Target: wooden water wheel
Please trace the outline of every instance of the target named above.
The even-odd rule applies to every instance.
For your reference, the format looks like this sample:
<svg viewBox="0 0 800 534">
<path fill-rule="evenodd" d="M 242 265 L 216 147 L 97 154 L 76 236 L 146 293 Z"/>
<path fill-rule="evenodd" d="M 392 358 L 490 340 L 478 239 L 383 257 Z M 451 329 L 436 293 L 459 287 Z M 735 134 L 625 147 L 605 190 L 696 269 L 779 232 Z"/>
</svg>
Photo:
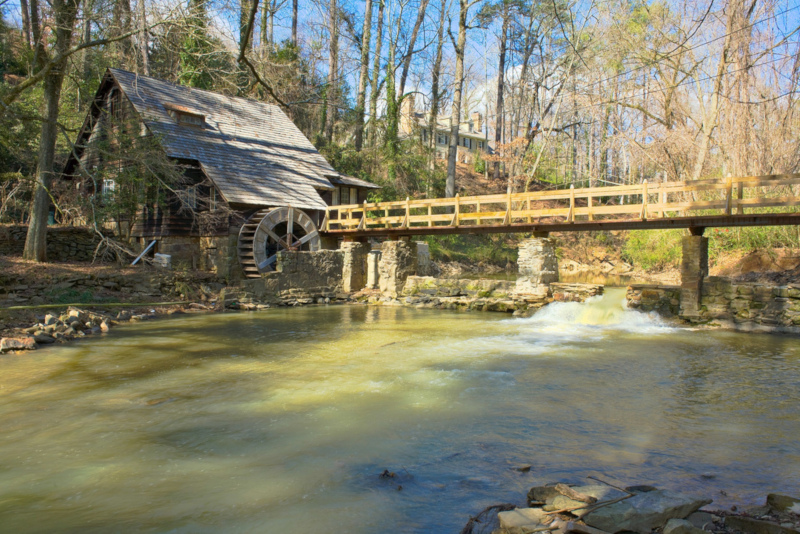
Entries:
<svg viewBox="0 0 800 534">
<path fill-rule="evenodd" d="M 257 278 L 263 273 L 275 270 L 278 251 L 315 251 L 320 249 L 320 240 L 317 228 L 312 219 L 301 210 L 290 207 L 280 207 L 278 208 L 261 210 L 252 215 L 240 229 L 238 241 L 238 255 L 246 277 Z"/>
</svg>

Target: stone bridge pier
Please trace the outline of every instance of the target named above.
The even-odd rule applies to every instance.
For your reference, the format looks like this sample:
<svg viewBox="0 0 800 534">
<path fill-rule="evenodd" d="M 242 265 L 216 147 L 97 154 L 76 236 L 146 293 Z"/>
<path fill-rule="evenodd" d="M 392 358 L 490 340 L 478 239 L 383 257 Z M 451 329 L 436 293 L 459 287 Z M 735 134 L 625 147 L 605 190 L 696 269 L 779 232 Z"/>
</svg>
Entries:
<svg viewBox="0 0 800 534">
<path fill-rule="evenodd" d="M 681 284 L 680 315 L 687 318 L 700 317 L 700 303 L 703 281 L 709 274 L 708 255 L 709 238 L 703 236 L 704 228 L 699 227 L 690 229 L 691 235 L 682 237 Z"/>
<path fill-rule="evenodd" d="M 522 295 L 547 296 L 550 284 L 559 281 L 558 262 L 555 252 L 555 244 L 553 239 L 549 238 L 549 233 L 535 233 L 533 238 L 528 239 L 520 243 L 518 257 L 518 277 L 516 282 L 515 293 Z"/>
</svg>

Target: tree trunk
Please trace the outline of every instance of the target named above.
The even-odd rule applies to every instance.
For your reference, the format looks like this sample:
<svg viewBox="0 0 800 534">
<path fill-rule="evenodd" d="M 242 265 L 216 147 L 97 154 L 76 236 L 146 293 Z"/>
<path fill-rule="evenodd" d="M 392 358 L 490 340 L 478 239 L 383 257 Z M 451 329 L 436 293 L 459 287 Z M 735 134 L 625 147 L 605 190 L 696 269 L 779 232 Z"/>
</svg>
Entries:
<svg viewBox="0 0 800 534">
<path fill-rule="evenodd" d="M 396 93 L 395 78 L 396 74 L 395 67 L 396 41 L 390 37 L 389 46 L 389 55 L 387 59 L 386 72 L 386 133 L 384 141 L 386 153 L 387 176 L 389 181 L 394 184 L 397 178 L 396 167 L 398 152 L 398 135 L 399 127 L 398 123 L 399 107 L 398 96 Z"/>
<path fill-rule="evenodd" d="M 363 143 L 364 124 L 366 97 L 366 87 L 368 78 L 369 62 L 369 49 L 371 42 L 372 10 L 372 0 L 366 0 L 365 7 L 365 12 L 361 45 L 361 57 L 360 72 L 356 108 L 356 123 L 354 145 L 357 152 L 361 151 Z"/>
<path fill-rule="evenodd" d="M 268 33 L 267 37 L 268 47 L 268 52 L 271 53 L 275 51 L 274 30 L 274 24 L 275 16 L 278 6 L 276 0 L 273 0 L 269 3 L 271 4 L 269 13 L 268 22 Z"/>
<path fill-rule="evenodd" d="M 23 38 L 26 48 L 30 49 L 31 45 L 31 26 L 28 1 L 26 0 L 20 0 L 20 6 L 22 21 Z"/>
<path fill-rule="evenodd" d="M 58 123 L 60 96 L 67 61 L 62 61 L 54 67 L 46 77 L 44 87 L 44 115 L 46 120 L 42 124 L 42 130 L 39 148 L 37 183 L 23 256 L 25 260 L 46 261 L 46 236 L 50 202 L 49 191 L 54 169 L 55 148 L 58 131 Z M 72 32 L 78 10 L 78 0 L 53 0 L 51 4 L 55 21 L 55 41 L 53 56 L 65 53 L 69 49 L 72 37 Z M 46 66 L 48 59 L 40 38 L 37 42 L 37 57 L 40 68 Z M 34 30 L 35 34 L 42 36 L 37 15 L 36 20 L 31 21 L 38 26 Z M 37 0 L 31 0 L 31 9 L 38 9 Z"/>
<path fill-rule="evenodd" d="M 374 147 L 377 140 L 377 102 L 379 94 L 379 81 L 381 52 L 383 36 L 383 24 L 385 4 L 385 0 L 379 0 L 379 7 L 377 25 L 375 50 L 370 99 L 370 121 L 372 125 L 368 132 L 369 145 Z"/>
<path fill-rule="evenodd" d="M 448 159 L 446 183 L 446 197 L 454 197 L 456 193 L 456 165 L 459 129 L 464 79 L 464 60 L 466 39 L 468 0 L 459 0 L 460 7 L 459 14 L 459 25 L 457 42 L 455 46 L 456 58 L 456 67 L 454 83 L 454 90 L 452 108 L 450 119 L 450 135 L 448 151 Z"/>
<path fill-rule="evenodd" d="M 297 33 L 298 25 L 298 0 L 293 0 L 292 7 L 291 37 L 292 43 L 294 47 L 298 47 L 298 31 Z"/>
<path fill-rule="evenodd" d="M 334 124 L 336 119 L 338 88 L 337 89 L 338 57 L 338 6 L 336 0 L 330 0 L 330 8 L 329 31 L 330 36 L 329 59 L 329 66 L 327 90 L 327 109 L 325 125 L 325 136 L 328 143 L 332 142 L 333 136 Z"/>
<path fill-rule="evenodd" d="M 249 37 L 248 32 L 253 30 L 248 25 L 249 14 L 251 7 L 251 0 L 240 0 L 239 27 L 239 46 L 241 49 L 242 43 L 246 42 Z"/>
<path fill-rule="evenodd" d="M 82 12 L 83 16 L 82 43 L 88 43 L 91 39 L 91 28 L 92 20 L 91 16 L 92 8 L 92 0 L 83 0 Z M 88 48 L 82 51 L 82 71 L 84 80 L 88 79 L 91 75 L 91 60 L 90 51 Z"/>
<path fill-rule="evenodd" d="M 115 37 L 130 33 L 132 29 L 132 16 L 130 0 L 116 0 L 114 4 L 113 13 L 112 36 Z M 128 66 L 129 61 L 133 57 L 132 50 L 133 50 L 131 37 L 127 37 L 115 43 L 114 47 L 118 56 L 117 60 L 120 64 Z M 134 68 L 130 70 L 135 70 L 135 63 Z"/>
<path fill-rule="evenodd" d="M 267 53 L 268 39 L 268 23 L 270 7 L 270 0 L 265 0 L 262 5 L 261 11 L 260 28 L 259 37 L 260 35 L 260 40 L 259 47 L 262 57 L 266 57 Z"/>
<path fill-rule="evenodd" d="M 411 34 L 407 51 L 405 55 L 404 60 L 399 87 L 398 94 L 401 98 L 405 93 L 405 87 L 408 74 L 410 67 L 411 60 L 414 54 L 414 48 L 419 30 L 424 20 L 425 14 L 429 0 L 422 0 L 421 4 L 419 8 L 416 21 Z"/>
<path fill-rule="evenodd" d="M 149 52 L 149 34 L 147 21 L 145 0 L 138 0 L 139 15 L 140 23 L 140 33 L 138 37 L 139 43 L 140 53 L 142 60 L 142 73 L 147 76 L 150 75 Z"/>
<path fill-rule="evenodd" d="M 503 6 L 503 18 L 499 51 L 499 58 L 497 88 L 497 97 L 495 115 L 495 147 L 499 146 L 502 141 L 502 137 L 504 120 L 504 90 L 505 68 L 506 52 L 509 18 L 508 5 L 504 1 Z M 500 176 L 500 162 L 496 160 L 493 164 L 493 176 L 494 180 L 499 180 Z M 512 186 L 511 180 L 513 180 L 509 174 L 509 187 Z"/>
<path fill-rule="evenodd" d="M 430 145 L 431 155 L 430 167 L 431 171 L 435 171 L 436 147 L 436 136 L 437 132 L 440 91 L 439 85 L 441 73 L 441 67 L 443 51 L 444 37 L 444 28 L 448 0 L 442 0 L 439 22 L 437 33 L 437 45 L 432 74 L 431 97 L 430 113 L 428 127 L 428 136 Z"/>
</svg>

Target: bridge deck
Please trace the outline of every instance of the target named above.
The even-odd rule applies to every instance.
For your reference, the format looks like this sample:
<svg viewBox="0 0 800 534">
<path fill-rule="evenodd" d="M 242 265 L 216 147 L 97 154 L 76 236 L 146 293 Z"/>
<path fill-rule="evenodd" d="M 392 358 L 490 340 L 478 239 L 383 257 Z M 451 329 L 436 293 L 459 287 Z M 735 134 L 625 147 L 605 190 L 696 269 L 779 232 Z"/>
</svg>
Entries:
<svg viewBox="0 0 800 534">
<path fill-rule="evenodd" d="M 454 234 L 587 231 L 631 229 L 648 229 L 800 225 L 800 174 L 741 177 L 713 180 L 628 185 L 508 194 L 434 199 L 424 199 L 336 206 L 329 206 L 320 233 L 348 238 Z"/>
</svg>

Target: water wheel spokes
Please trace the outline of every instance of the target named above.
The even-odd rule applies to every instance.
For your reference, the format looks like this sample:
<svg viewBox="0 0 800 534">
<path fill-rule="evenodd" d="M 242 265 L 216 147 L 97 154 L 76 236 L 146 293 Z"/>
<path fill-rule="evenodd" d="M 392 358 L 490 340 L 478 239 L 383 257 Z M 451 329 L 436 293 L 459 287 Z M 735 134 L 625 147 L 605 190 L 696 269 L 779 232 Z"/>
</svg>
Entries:
<svg viewBox="0 0 800 534">
<path fill-rule="evenodd" d="M 314 251 L 320 249 L 320 239 L 316 226 L 311 218 L 301 210 L 290 207 L 282 207 L 269 210 L 263 210 L 253 215 L 245 224 L 240 232 L 239 247 L 240 260 L 247 276 L 251 278 L 258 277 L 262 273 L 274 270 L 279 251 Z"/>
</svg>

